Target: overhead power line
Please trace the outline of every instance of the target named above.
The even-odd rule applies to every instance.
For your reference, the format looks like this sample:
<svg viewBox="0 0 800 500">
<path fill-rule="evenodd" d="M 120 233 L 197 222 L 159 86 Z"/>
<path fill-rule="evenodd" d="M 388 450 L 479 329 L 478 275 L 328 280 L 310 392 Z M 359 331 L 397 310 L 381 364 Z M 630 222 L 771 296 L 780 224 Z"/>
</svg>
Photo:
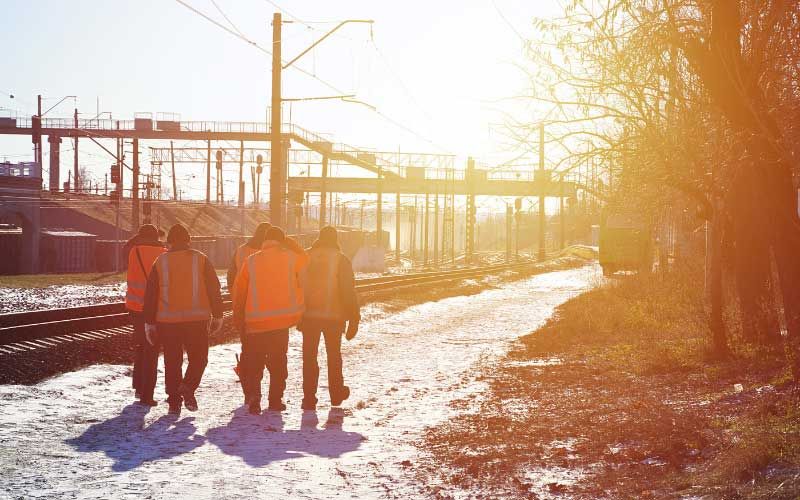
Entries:
<svg viewBox="0 0 800 500">
<path fill-rule="evenodd" d="M 220 7 L 215 0 L 211 0 L 212 3 L 217 10 L 225 19 L 230 25 L 239 35 L 244 36 L 244 35 L 225 13 Z"/>
<path fill-rule="evenodd" d="M 244 35 L 222 24 L 189 4 L 183 0 L 175 0 L 180 4 L 220 28 L 266 54 L 271 56 L 272 52 L 263 47 Z M 376 108 L 372 106 L 367 106 L 370 110 L 391 124 L 411 134 L 417 138 L 433 146 L 442 151 L 449 152 L 447 148 L 441 146 L 419 133 L 384 114 Z M 292 65 L 288 69 L 294 69 L 316 80 L 331 90 L 343 95 L 348 93 L 314 74 L 303 69 L 301 67 Z M 270 0 L 265 0 L 291 17 L 296 19 L 302 23 L 298 18 Z"/>
<path fill-rule="evenodd" d="M 272 52 L 259 45 L 242 34 L 235 31 L 220 23 L 199 10 L 193 7 L 184 1 L 182 0 L 175 0 L 180 4 L 218 27 L 254 47 L 271 56 Z"/>
</svg>

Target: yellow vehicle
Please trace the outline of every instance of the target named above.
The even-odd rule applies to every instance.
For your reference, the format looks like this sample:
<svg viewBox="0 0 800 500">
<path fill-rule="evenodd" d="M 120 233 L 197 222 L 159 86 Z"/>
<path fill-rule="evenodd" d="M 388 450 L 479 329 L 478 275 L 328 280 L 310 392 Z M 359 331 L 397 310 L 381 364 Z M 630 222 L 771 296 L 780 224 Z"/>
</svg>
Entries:
<svg viewBox="0 0 800 500">
<path fill-rule="evenodd" d="M 599 249 L 599 260 L 605 277 L 621 271 L 636 272 L 647 272 L 651 265 L 651 237 L 649 227 L 643 217 L 631 214 L 611 213 L 604 217 L 600 226 Z"/>
</svg>

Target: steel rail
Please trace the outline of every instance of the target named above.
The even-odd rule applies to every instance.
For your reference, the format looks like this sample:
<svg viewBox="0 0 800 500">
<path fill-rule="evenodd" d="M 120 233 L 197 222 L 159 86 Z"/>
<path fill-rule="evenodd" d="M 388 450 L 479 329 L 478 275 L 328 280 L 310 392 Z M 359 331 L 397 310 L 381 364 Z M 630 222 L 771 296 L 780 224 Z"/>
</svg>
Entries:
<svg viewBox="0 0 800 500">
<path fill-rule="evenodd" d="M 14 351 L 7 346 L 17 346 L 54 339 L 79 340 L 82 334 L 92 339 L 92 333 L 99 332 L 101 337 L 109 337 L 109 330 L 114 334 L 120 334 L 130 330 L 130 319 L 122 301 L 81 307 L 0 314 L 0 351 L 0 355 Z M 527 261 L 513 264 L 504 264 L 446 271 L 418 273 L 357 279 L 356 290 L 360 293 L 368 293 L 428 283 L 432 283 L 471 278 L 531 266 L 535 262 Z M 232 305 L 229 294 L 223 296 L 226 311 L 230 310 Z"/>
</svg>

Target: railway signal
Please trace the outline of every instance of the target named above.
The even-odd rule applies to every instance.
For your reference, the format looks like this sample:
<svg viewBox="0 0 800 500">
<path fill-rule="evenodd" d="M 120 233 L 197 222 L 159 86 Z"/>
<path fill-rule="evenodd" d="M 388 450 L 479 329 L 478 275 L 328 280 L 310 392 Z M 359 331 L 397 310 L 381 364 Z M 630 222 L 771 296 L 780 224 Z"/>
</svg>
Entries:
<svg viewBox="0 0 800 500">
<path fill-rule="evenodd" d="M 111 167 L 110 177 L 113 184 L 119 184 L 120 182 L 120 173 L 121 169 L 119 164 L 112 164 Z"/>
</svg>

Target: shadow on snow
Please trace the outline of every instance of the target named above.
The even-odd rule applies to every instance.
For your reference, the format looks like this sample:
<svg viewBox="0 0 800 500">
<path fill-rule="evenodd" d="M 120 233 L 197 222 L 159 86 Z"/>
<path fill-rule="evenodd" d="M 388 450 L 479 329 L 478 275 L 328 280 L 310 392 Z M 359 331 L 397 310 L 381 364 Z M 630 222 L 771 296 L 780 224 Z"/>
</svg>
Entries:
<svg viewBox="0 0 800 500">
<path fill-rule="evenodd" d="M 80 452 L 103 452 L 110 458 L 115 459 L 111 469 L 118 472 L 131 470 L 147 462 L 171 458 L 191 451 L 203 445 L 206 441 L 205 437 L 196 433 L 193 416 L 181 419 L 177 416 L 164 415 L 145 427 L 145 417 L 151 408 L 136 404 L 132 404 L 125 407 L 119 415 L 102 422 L 91 425 L 81 436 L 64 441 Z"/>
<path fill-rule="evenodd" d="M 226 454 L 239 457 L 247 464 L 253 467 L 263 467 L 273 462 L 312 455 L 327 458 L 336 458 L 347 452 L 355 451 L 365 439 L 361 434 L 354 432 L 347 432 L 342 429 L 344 414 L 343 410 L 336 408 L 330 410 L 326 421 L 322 429 L 316 428 L 319 422 L 317 413 L 312 411 L 303 412 L 299 430 L 284 430 L 283 416 L 279 413 L 267 411 L 263 416 L 254 416 L 246 414 L 246 408 L 242 407 L 235 411 L 232 418 L 227 425 L 211 429 L 207 433 L 208 440 Z"/>
<path fill-rule="evenodd" d="M 145 418 L 151 408 L 132 403 L 124 408 L 120 414 L 105 421 L 91 425 L 81 436 L 64 441 L 80 452 L 102 452 L 114 460 L 112 470 L 118 472 L 130 471 L 147 462 L 169 459 L 192 451 L 208 442 L 214 444 L 225 454 L 239 457 L 247 464 L 253 467 L 263 467 L 273 462 L 312 455 L 327 458 L 334 458 L 348 452 L 355 451 L 365 439 L 361 434 L 342 430 L 344 414 L 341 409 L 331 409 L 322 428 L 318 429 L 319 420 L 316 412 L 307 411 L 303 412 L 299 430 L 284 430 L 283 416 L 279 413 L 267 411 L 263 416 L 248 415 L 244 406 L 234 411 L 232 419 L 224 426 L 209 429 L 205 436 L 197 433 L 194 417 L 180 418 L 176 416 L 164 415 L 145 427 Z"/>
</svg>

